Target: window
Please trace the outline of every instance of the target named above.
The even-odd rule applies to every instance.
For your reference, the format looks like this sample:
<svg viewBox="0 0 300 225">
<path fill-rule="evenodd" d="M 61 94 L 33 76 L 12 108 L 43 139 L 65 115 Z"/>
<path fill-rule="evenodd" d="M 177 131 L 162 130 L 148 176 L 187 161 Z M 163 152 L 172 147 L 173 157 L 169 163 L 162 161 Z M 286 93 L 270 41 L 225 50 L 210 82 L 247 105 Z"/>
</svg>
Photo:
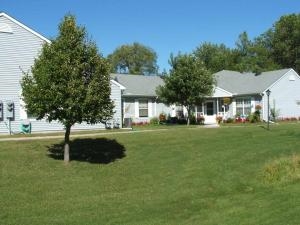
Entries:
<svg viewBox="0 0 300 225">
<path fill-rule="evenodd" d="M 251 113 L 251 99 L 244 99 L 244 110 L 243 114 L 246 115 L 250 115 Z"/>
<path fill-rule="evenodd" d="M 243 99 L 237 99 L 236 102 L 236 114 L 239 115 L 243 115 Z"/>
<path fill-rule="evenodd" d="M 249 98 L 238 98 L 240 99 L 236 99 L 236 114 L 239 115 L 243 115 L 247 116 L 251 114 L 251 99 Z"/>
<path fill-rule="evenodd" d="M 148 101 L 146 100 L 139 100 L 139 117 L 148 117 Z"/>
</svg>

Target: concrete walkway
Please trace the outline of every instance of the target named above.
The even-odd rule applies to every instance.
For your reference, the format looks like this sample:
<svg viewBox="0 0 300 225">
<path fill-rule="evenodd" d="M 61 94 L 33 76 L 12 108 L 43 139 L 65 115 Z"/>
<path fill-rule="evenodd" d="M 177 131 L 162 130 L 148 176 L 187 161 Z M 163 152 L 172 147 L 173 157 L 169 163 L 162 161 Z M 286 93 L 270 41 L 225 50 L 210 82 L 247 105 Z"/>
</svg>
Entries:
<svg viewBox="0 0 300 225">
<path fill-rule="evenodd" d="M 161 129 L 157 129 L 137 130 L 120 131 L 110 132 L 91 133 L 79 134 L 72 134 L 71 132 L 70 139 L 71 139 L 79 137 L 89 137 L 102 136 L 118 134 L 125 134 L 142 133 L 153 132 L 162 131 L 166 131 L 171 130 L 167 128 L 163 128 Z M 60 134 L 62 135 L 53 135 L 33 136 L 28 136 L 24 135 L 24 137 L 16 137 L 10 136 L 12 137 L 2 138 L 0 136 L 0 142 L 11 141 L 24 141 L 35 140 L 54 139 L 64 139 L 64 133 Z M 217 124 L 204 124 L 206 125 L 196 126 L 198 127 L 193 127 L 193 129 L 198 128 L 217 128 L 220 126 Z"/>
<path fill-rule="evenodd" d="M 107 132 L 94 133 L 78 134 L 72 134 L 70 135 L 70 139 L 78 137 L 89 137 L 102 136 L 118 134 L 123 134 L 142 133 L 160 131 L 166 131 L 170 129 L 148 129 L 150 130 L 145 130 L 133 131 L 135 130 L 125 131 Z M 33 136 L 16 137 L 0 138 L 0 142 L 9 141 L 21 141 L 34 140 L 53 139 L 64 139 L 64 133 L 60 135 L 54 135 L 46 136 L 48 135 L 42 136 L 37 136 L 31 137 Z"/>
<path fill-rule="evenodd" d="M 207 128 L 216 128 L 220 127 L 219 124 L 215 123 L 211 123 L 213 124 L 204 124 L 204 126 L 202 127 Z"/>
</svg>

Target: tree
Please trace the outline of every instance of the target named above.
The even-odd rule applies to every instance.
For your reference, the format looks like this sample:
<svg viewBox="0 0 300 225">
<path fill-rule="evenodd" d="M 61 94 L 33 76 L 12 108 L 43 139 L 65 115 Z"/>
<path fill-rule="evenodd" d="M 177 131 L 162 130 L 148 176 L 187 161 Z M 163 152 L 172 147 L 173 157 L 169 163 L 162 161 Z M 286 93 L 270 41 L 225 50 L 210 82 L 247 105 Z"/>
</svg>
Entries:
<svg viewBox="0 0 300 225">
<path fill-rule="evenodd" d="M 51 44 L 45 44 L 42 49 L 40 56 L 36 59 L 31 70 L 32 74 L 25 74 L 22 80 L 22 95 L 28 111 L 33 114 L 39 119 L 45 118 L 50 122 L 56 119 L 63 124 L 65 129 L 64 161 L 69 163 L 70 155 L 69 138 L 72 126 L 76 123 L 86 122 L 92 124 L 100 122 L 104 122 L 112 116 L 113 112 L 113 104 L 110 98 L 110 87 L 109 64 L 99 53 L 95 44 L 87 39 L 87 34 L 85 28 L 77 26 L 75 17 L 71 15 L 66 15 L 59 26 L 59 34 L 57 38 L 52 40 Z"/>
<path fill-rule="evenodd" d="M 115 73 L 127 73 L 139 75 L 143 74 L 144 75 L 156 74 L 158 70 L 157 62 L 157 55 L 155 51 L 150 48 L 138 43 L 133 43 L 132 45 L 128 44 L 129 45 L 123 45 L 119 47 L 111 54 L 108 57 L 112 67 L 111 70 Z"/>
<path fill-rule="evenodd" d="M 239 39 L 236 43 L 236 47 L 233 51 L 235 55 L 236 60 L 235 70 L 243 72 L 253 72 L 257 74 L 262 72 L 280 68 L 279 67 L 272 58 L 271 53 L 270 42 L 271 34 L 268 30 L 267 32 L 256 38 L 252 41 L 248 39 L 248 34 L 245 32 L 239 35 Z"/>
<path fill-rule="evenodd" d="M 300 14 L 293 14 L 289 15 L 283 16 L 274 24 L 273 29 L 272 47 L 273 51 L 272 54 L 274 59 L 277 63 L 283 67 L 290 67 L 294 68 L 298 72 L 300 72 Z"/>
<path fill-rule="evenodd" d="M 258 69 L 256 65 L 256 55 L 254 51 L 253 50 L 253 43 L 249 40 L 247 32 L 244 32 L 239 35 L 237 42 L 236 40 L 236 47 L 234 50 L 234 54 L 235 54 L 237 58 L 237 62 L 235 66 L 235 69 L 241 72 L 251 72 L 258 71 Z"/>
<path fill-rule="evenodd" d="M 233 60 L 234 60 L 233 56 L 232 51 L 223 44 L 218 45 L 206 42 L 204 43 L 195 49 L 194 53 L 196 57 L 197 56 L 211 72 L 215 73 L 225 69 L 232 69 L 234 64 L 235 64 Z"/>
<path fill-rule="evenodd" d="M 195 56 L 191 54 L 178 54 L 175 58 L 172 54 L 169 62 L 172 68 L 171 68 L 169 76 L 166 76 L 164 80 L 165 82 L 164 86 L 159 86 L 156 92 L 161 100 L 166 103 L 171 104 L 179 104 L 186 107 L 188 114 L 188 126 L 190 122 L 191 112 L 193 107 L 199 104 L 201 104 L 204 99 L 212 94 L 214 82 L 214 79 L 211 72 L 206 69 L 201 60 L 200 60 Z"/>
</svg>

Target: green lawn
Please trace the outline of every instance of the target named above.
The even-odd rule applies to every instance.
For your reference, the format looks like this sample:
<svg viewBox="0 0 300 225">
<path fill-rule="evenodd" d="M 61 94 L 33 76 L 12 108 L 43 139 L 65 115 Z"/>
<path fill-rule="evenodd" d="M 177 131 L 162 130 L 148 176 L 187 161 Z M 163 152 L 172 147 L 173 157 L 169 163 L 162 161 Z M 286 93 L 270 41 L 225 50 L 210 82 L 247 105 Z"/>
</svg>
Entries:
<svg viewBox="0 0 300 225">
<path fill-rule="evenodd" d="M 104 136 L 72 140 L 73 160 L 67 167 L 61 159 L 60 140 L 46 140 L 14 142 L 0 142 L 0 167 L 1 171 L 0 186 L 0 225 L 47 225 L 80 224 L 163 225 L 169 224 L 188 225 L 198 224 L 253 225 L 264 224 L 277 225 L 300 224 L 300 178 L 282 183 L 267 183 L 263 177 L 263 167 L 278 158 L 300 153 L 300 124 L 272 125 L 270 132 L 259 126 L 227 127 L 206 129 L 194 127 L 190 128 L 185 127 L 152 132 L 113 134 Z"/>
</svg>

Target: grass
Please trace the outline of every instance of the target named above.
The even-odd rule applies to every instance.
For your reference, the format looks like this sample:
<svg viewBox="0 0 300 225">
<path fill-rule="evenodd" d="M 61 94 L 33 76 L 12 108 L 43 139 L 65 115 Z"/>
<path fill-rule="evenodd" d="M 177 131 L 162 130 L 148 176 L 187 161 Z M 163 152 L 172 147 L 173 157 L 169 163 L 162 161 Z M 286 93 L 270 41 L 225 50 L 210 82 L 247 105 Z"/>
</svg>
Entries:
<svg viewBox="0 0 300 225">
<path fill-rule="evenodd" d="M 290 156 L 281 157 L 266 164 L 264 169 L 263 172 L 264 180 L 269 183 L 271 184 L 276 183 L 288 183 L 294 181 L 299 181 L 300 179 L 300 155 L 294 154 Z"/>
<path fill-rule="evenodd" d="M 74 139 L 71 146 L 74 160 L 67 166 L 63 164 L 60 149 L 61 140 L 46 140 L 11 142 L 0 142 L 0 167 L 1 171 L 0 188 L 0 224 L 7 225 L 20 224 L 24 225 L 57 224 L 111 224 L 134 225 L 170 224 L 174 225 L 213 224 L 250 224 L 268 224 L 272 225 L 299 224 L 300 218 L 300 179 L 288 179 L 284 182 L 267 183 L 264 174 L 266 166 L 282 158 L 288 158 L 300 153 L 300 124 L 282 124 L 271 127 L 270 132 L 258 126 L 232 127 L 223 127 L 216 129 L 202 129 L 195 127 L 179 127 L 147 133 L 126 133 L 80 139 Z"/>
</svg>

